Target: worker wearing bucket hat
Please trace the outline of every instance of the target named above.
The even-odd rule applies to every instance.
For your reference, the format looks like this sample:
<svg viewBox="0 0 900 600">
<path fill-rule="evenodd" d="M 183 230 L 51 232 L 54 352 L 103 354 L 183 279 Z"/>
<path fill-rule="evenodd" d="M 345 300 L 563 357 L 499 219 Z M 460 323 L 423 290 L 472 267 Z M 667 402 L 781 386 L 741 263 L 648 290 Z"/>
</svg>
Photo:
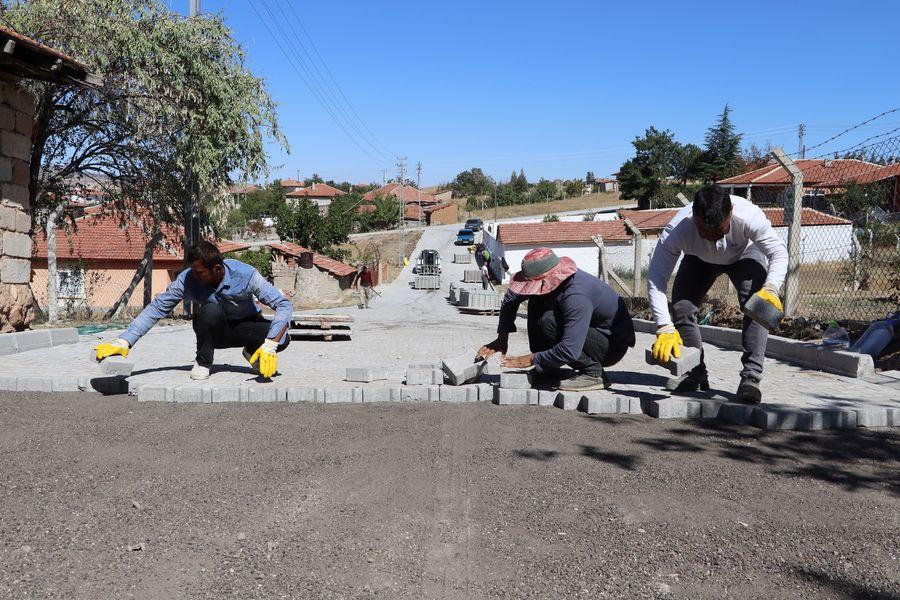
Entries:
<svg viewBox="0 0 900 600">
<path fill-rule="evenodd" d="M 523 258 L 521 271 L 514 275 L 501 305 L 497 339 L 480 348 L 477 356 L 485 358 L 497 352 L 504 355 L 503 366 L 514 368 L 534 367 L 535 372 L 549 382 L 559 377 L 561 367 L 568 366 L 575 370 L 576 376 L 558 384 L 561 390 L 582 391 L 603 389 L 609 385 L 603 368 L 618 363 L 630 347 L 635 345 L 634 326 L 624 302 L 611 287 L 594 276 L 578 269 L 569 257 L 558 257 L 550 248 L 538 248 L 531 251 Z M 528 303 L 527 317 L 530 354 L 516 357 L 506 356 L 509 333 L 516 331 L 515 320 L 518 308 L 525 299 Z"/>
</svg>

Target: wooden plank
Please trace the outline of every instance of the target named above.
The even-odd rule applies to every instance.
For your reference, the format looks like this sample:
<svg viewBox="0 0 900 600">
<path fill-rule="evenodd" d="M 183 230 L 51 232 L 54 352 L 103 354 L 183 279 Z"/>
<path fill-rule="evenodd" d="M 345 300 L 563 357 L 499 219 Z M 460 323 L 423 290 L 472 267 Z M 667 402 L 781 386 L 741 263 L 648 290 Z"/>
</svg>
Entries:
<svg viewBox="0 0 900 600">
<path fill-rule="evenodd" d="M 293 329 L 288 331 L 290 336 L 293 337 L 329 338 L 336 337 L 351 337 L 351 331 L 341 331 L 331 330 L 327 331 L 311 330 L 295 330 Z"/>
</svg>

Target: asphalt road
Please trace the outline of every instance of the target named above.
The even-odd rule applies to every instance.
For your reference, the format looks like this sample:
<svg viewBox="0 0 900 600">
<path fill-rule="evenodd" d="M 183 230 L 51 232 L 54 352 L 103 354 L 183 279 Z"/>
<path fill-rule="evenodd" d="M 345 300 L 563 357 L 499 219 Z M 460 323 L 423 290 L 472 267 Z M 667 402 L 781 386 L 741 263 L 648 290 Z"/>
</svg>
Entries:
<svg viewBox="0 0 900 600">
<path fill-rule="evenodd" d="M 661 421 L 640 417 L 597 418 L 556 409 L 475 405 L 190 405 L 138 403 L 131 398 L 88 395 L 0 393 L 0 597 L 5 598 L 780 598 L 900 598 L 900 434 L 890 429 L 768 434 L 755 429 Z"/>
</svg>

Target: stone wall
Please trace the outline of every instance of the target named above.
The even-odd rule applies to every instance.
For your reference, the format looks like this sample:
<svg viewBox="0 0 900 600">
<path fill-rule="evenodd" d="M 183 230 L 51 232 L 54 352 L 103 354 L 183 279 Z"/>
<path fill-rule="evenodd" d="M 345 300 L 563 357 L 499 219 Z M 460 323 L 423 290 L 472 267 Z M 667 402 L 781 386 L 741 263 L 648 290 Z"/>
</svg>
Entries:
<svg viewBox="0 0 900 600">
<path fill-rule="evenodd" d="M 13 83 L 0 80 L 0 333 L 25 329 L 34 317 L 34 300 L 30 285 L 32 247 L 30 205 L 28 186 L 33 124 L 34 100 L 30 94 Z"/>
<path fill-rule="evenodd" d="M 342 279 L 336 278 L 330 273 L 315 267 L 305 269 L 293 264 L 276 261 L 272 264 L 273 284 L 287 296 L 297 308 L 318 308 L 341 305 L 349 302 L 356 296 L 354 291 L 347 289 L 352 281 L 352 275 Z"/>
</svg>

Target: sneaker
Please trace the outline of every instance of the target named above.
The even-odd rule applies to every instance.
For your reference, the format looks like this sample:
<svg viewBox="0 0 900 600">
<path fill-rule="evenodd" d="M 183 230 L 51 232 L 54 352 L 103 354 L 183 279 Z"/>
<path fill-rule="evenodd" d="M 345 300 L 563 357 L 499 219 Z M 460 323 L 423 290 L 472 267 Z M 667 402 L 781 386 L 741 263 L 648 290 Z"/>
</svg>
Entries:
<svg viewBox="0 0 900 600">
<path fill-rule="evenodd" d="M 673 393 L 679 394 L 700 391 L 708 391 L 710 388 L 708 380 L 708 376 L 705 372 L 701 374 L 697 374 L 692 371 L 682 376 L 671 378 L 665 383 L 665 389 Z"/>
<path fill-rule="evenodd" d="M 210 375 L 210 368 L 201 365 L 195 362 L 194 366 L 191 371 L 190 376 L 192 380 L 204 380 L 209 379 Z"/>
<path fill-rule="evenodd" d="M 602 390 L 608 388 L 608 383 L 602 375 L 594 375 L 582 373 L 575 377 L 561 382 L 559 389 L 562 391 L 573 391 L 577 392 L 586 391 Z"/>
<path fill-rule="evenodd" d="M 260 375 L 259 362 L 251 362 L 252 354 L 245 349 L 243 349 L 242 354 L 245 359 L 249 364 L 252 370 L 255 374 Z"/>
<path fill-rule="evenodd" d="M 736 399 L 740 402 L 751 404 L 757 404 L 761 402 L 761 391 L 759 387 L 759 382 L 752 378 L 743 376 L 736 392 Z"/>
</svg>

